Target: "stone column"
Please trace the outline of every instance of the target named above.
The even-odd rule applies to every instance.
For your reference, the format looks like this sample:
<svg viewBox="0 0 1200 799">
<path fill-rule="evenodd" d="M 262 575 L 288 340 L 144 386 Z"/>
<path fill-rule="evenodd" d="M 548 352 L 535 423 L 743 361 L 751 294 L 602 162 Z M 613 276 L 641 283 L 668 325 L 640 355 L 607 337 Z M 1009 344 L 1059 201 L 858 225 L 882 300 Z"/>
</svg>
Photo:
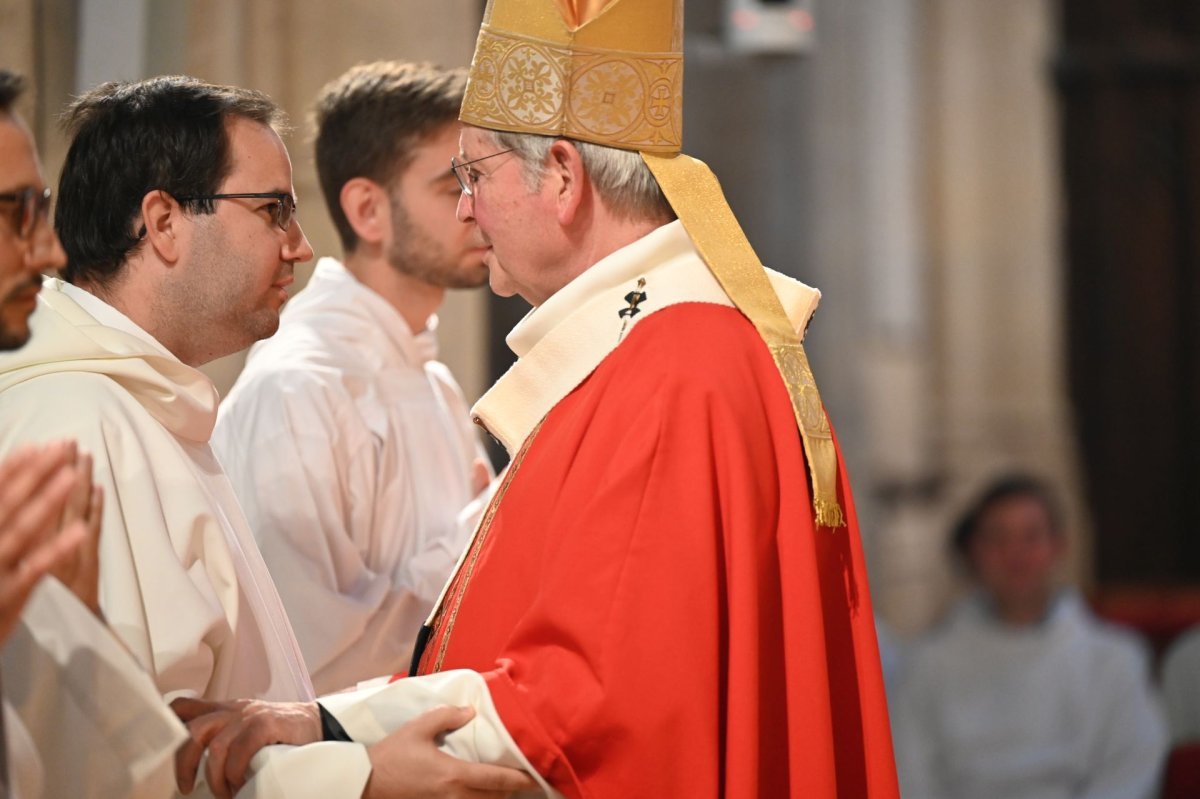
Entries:
<svg viewBox="0 0 1200 799">
<path fill-rule="evenodd" d="M 0 66 L 28 76 L 33 76 L 35 62 L 35 27 L 34 0 L 0 0 Z"/>
<path fill-rule="evenodd" d="M 899 524 L 895 552 L 926 552 L 930 557 L 915 557 L 895 590 L 917 595 L 923 585 L 945 586 L 949 573 L 936 570 L 933 555 L 941 548 L 954 514 L 991 476 L 1009 469 L 1031 470 L 1052 482 L 1066 500 L 1075 531 L 1082 534 L 1086 523 L 1079 499 L 1077 462 L 1065 382 L 1065 305 L 1062 294 L 1063 270 L 1059 239 L 1060 176 L 1049 60 L 1053 44 L 1053 3 L 1048 0 L 926 0 L 923 30 L 923 118 L 926 203 L 933 369 L 931 385 L 934 442 L 940 475 L 938 501 L 913 510 L 924 524 Z M 923 623 L 939 603 L 927 591 L 903 621 Z M 1071 574 L 1078 580 L 1087 574 L 1086 535 L 1077 535 Z"/>
<path fill-rule="evenodd" d="M 65 141 L 58 128 L 58 117 L 75 88 L 78 4 L 72 0 L 0 0 L 0 66 L 20 72 L 31 81 L 31 89 L 18 105 L 18 110 L 29 124 L 39 148 L 49 185 L 55 186 L 66 148 Z"/>
<path fill-rule="evenodd" d="M 806 171 L 797 177 L 808 185 L 806 268 L 826 294 L 809 340 L 814 364 L 842 440 L 861 514 L 877 608 L 903 631 L 922 629 L 941 612 L 957 583 L 945 543 L 950 524 L 965 501 L 998 471 L 1023 467 L 1045 476 L 1063 491 L 1077 529 L 1081 529 L 1074 450 L 1066 396 L 1058 222 L 1058 165 L 1048 58 L 1053 41 L 1052 3 L 1048 0 L 861 0 L 817 6 L 817 43 L 807 75 L 811 100 L 806 111 Z M 1077 547 L 1074 576 L 1085 574 L 1086 552 Z"/>
</svg>

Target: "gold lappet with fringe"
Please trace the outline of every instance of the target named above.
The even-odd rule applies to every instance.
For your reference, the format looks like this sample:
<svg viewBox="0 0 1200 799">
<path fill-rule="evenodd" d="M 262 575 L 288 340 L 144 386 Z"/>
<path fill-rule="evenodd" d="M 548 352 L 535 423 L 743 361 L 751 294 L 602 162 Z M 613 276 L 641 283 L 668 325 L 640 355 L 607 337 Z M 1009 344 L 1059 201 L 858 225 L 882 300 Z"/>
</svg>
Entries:
<svg viewBox="0 0 1200 799">
<path fill-rule="evenodd" d="M 738 309 L 750 319 L 767 345 L 787 387 L 808 460 L 816 520 L 819 526 L 842 527 L 846 519 L 837 498 L 837 455 L 828 421 L 799 335 L 789 321 L 758 258 L 727 203 L 715 176 L 705 164 L 682 154 L 683 0 L 488 0 L 460 116 L 465 123 L 488 129 L 564 137 L 640 152 L 707 265 Z"/>
</svg>

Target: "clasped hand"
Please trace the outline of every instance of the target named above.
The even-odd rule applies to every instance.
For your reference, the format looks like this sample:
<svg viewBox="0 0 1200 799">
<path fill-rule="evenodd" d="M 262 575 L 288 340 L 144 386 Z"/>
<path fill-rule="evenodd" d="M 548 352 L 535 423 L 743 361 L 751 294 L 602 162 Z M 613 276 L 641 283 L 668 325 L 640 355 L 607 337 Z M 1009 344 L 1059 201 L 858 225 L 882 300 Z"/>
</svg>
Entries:
<svg viewBox="0 0 1200 799">
<path fill-rule="evenodd" d="M 26 601 L 39 580 L 47 574 L 57 577 L 95 613 L 100 614 L 98 595 L 98 548 L 103 504 L 101 490 L 92 484 L 92 458 L 71 441 L 60 441 L 48 445 L 22 447 L 0 462 L 0 644 L 4 641 L 16 625 Z"/>
</svg>

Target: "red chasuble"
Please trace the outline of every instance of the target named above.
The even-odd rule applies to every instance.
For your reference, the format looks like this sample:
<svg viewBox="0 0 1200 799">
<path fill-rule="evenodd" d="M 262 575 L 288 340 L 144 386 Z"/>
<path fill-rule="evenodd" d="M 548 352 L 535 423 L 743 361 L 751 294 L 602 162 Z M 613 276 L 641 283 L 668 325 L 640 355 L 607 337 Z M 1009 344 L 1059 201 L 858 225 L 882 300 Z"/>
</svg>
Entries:
<svg viewBox="0 0 1200 799">
<path fill-rule="evenodd" d="M 838 490 L 850 524 L 837 530 L 815 527 L 802 445 L 787 392 L 765 345 L 749 322 L 733 308 L 691 302 L 665 308 L 642 320 L 583 383 L 554 407 L 523 448 L 449 591 L 421 664 L 421 673 L 466 667 L 483 673 L 502 722 L 535 768 L 567 797 L 804 797 L 808 799 L 898 797 L 882 680 L 860 540 L 844 470 Z"/>
</svg>

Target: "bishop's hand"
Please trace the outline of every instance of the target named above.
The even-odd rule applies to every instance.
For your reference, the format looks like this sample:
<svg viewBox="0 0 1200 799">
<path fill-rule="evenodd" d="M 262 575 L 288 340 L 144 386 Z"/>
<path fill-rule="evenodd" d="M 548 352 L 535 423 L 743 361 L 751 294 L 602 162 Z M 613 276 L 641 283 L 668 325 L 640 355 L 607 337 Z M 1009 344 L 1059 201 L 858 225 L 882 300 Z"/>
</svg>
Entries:
<svg viewBox="0 0 1200 799">
<path fill-rule="evenodd" d="M 524 772 L 506 767 L 465 762 L 438 750 L 438 744 L 444 733 L 457 729 L 470 721 L 475 714 L 471 708 L 443 706 L 430 709 L 368 749 L 372 771 L 362 799 L 497 799 L 522 791 L 537 790 L 537 783 Z"/>
</svg>

